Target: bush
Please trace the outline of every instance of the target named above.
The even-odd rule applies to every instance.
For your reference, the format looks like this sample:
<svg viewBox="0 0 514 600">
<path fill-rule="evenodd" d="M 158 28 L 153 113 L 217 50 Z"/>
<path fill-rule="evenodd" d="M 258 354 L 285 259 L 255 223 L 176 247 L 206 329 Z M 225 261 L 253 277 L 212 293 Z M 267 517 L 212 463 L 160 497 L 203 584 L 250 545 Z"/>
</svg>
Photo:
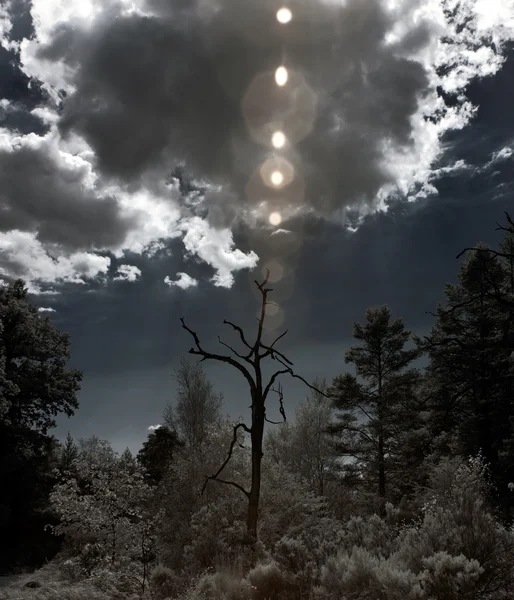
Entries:
<svg viewBox="0 0 514 600">
<path fill-rule="evenodd" d="M 194 588 L 183 597 L 183 600 L 253 600 L 253 591 L 250 583 L 244 579 L 230 572 L 223 571 L 212 574 L 204 575 L 198 582 Z"/>
<path fill-rule="evenodd" d="M 478 582 L 484 570 L 476 560 L 469 560 L 464 555 L 452 556 L 445 552 L 439 552 L 430 557 L 423 559 L 424 570 L 421 576 L 421 586 L 426 597 L 435 600 L 471 600 L 477 597 L 478 587 Z"/>
<path fill-rule="evenodd" d="M 514 561 L 514 537 L 500 525 L 488 511 L 486 499 L 487 485 L 484 475 L 483 463 L 477 458 L 466 463 L 453 459 L 443 461 L 435 470 L 431 479 L 431 488 L 427 494 L 423 515 L 417 524 L 404 530 L 400 536 L 397 557 L 406 567 L 416 574 L 424 573 L 428 563 L 434 569 L 434 565 L 441 563 L 440 568 L 457 565 L 461 555 L 473 564 L 475 574 L 480 570 L 476 585 L 477 594 L 496 593 L 495 598 L 511 597 L 514 581 L 512 565 Z"/>
<path fill-rule="evenodd" d="M 378 600 L 422 600 L 422 592 L 414 574 L 404 568 L 393 560 L 375 556 L 365 549 L 361 548 L 355 548 L 351 553 L 341 552 L 335 557 L 330 558 L 323 570 L 321 584 L 314 593 L 319 600 Z"/>
<path fill-rule="evenodd" d="M 275 600 L 296 600 L 299 596 L 296 589 L 294 579 L 290 574 L 284 573 L 276 562 L 272 562 L 265 564 L 257 564 L 249 573 L 247 578 L 253 589 L 252 599 L 257 600 L 267 600 L 272 598 Z"/>
<path fill-rule="evenodd" d="M 179 578 L 177 576 L 172 570 L 162 565 L 157 565 L 152 571 L 150 577 L 150 582 L 152 593 L 155 599 L 156 600 L 162 600 L 166 598 L 174 596 L 181 587 Z"/>
</svg>

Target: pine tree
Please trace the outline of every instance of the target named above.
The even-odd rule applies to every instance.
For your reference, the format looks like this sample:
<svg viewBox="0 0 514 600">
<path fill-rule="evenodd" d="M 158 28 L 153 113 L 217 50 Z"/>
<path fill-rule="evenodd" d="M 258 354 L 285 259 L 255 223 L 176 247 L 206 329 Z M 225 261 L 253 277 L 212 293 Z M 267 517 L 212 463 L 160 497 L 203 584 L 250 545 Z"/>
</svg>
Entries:
<svg viewBox="0 0 514 600">
<path fill-rule="evenodd" d="M 411 367 L 411 363 L 419 356 L 419 350 L 403 348 L 411 335 L 400 318 L 392 322 L 389 307 L 367 309 L 365 325 L 354 323 L 353 336 L 363 345 L 351 347 L 345 356 L 345 363 L 355 365 L 356 374 L 360 379 L 349 373 L 336 377 L 329 391 L 334 400 L 334 407 L 339 411 L 338 422 L 332 428 L 333 433 L 339 435 L 339 449 L 342 455 L 352 460 L 352 469 L 359 466 L 361 481 L 378 495 L 381 514 L 385 514 L 385 504 L 392 489 L 392 483 L 398 476 L 398 458 L 401 451 L 399 441 L 414 423 L 412 407 L 415 400 L 415 386 L 419 379 L 419 372 Z"/>
<path fill-rule="evenodd" d="M 428 352 L 430 362 L 427 371 L 431 379 L 434 392 L 431 403 L 433 411 L 433 433 L 438 437 L 442 432 L 453 433 L 459 444 L 459 450 L 465 455 L 477 455 L 480 451 L 491 468 L 494 479 L 499 473 L 499 457 L 503 442 L 509 433 L 509 418 L 513 415 L 511 394 L 512 376 L 509 371 L 509 350 L 505 342 L 506 325 L 510 319 L 505 307 L 498 299 L 509 286 L 509 275 L 504 262 L 484 245 L 478 245 L 474 252 L 470 252 L 461 266 L 458 283 L 446 285 L 446 304 L 437 308 L 436 322 L 430 335 L 423 340 L 418 340 L 419 345 Z"/>
<path fill-rule="evenodd" d="M 58 468 L 60 472 L 63 476 L 67 476 L 71 471 L 75 461 L 79 455 L 79 451 L 78 447 L 69 431 L 63 444 L 60 445 L 59 453 Z"/>
</svg>

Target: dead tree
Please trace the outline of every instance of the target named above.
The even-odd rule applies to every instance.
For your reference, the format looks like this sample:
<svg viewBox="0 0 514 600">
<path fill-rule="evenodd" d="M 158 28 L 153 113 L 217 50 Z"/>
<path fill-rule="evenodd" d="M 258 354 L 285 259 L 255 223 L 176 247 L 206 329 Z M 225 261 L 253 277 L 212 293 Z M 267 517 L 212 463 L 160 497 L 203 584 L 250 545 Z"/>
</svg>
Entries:
<svg viewBox="0 0 514 600">
<path fill-rule="evenodd" d="M 202 357 L 200 362 L 207 360 L 213 360 L 229 364 L 238 370 L 245 378 L 249 386 L 251 399 L 251 427 L 243 423 L 234 424 L 233 435 L 227 457 L 216 473 L 206 478 L 203 489 L 211 479 L 235 487 L 245 495 L 248 501 L 247 522 L 247 531 L 249 538 L 254 542 L 257 538 L 257 528 L 261 486 L 262 449 L 265 421 L 271 422 L 266 418 L 266 401 L 271 391 L 278 393 L 280 412 L 284 421 L 286 417 L 283 404 L 283 395 L 281 385 L 276 390 L 273 385 L 281 375 L 288 375 L 300 380 L 311 389 L 321 393 L 304 379 L 293 371 L 293 364 L 283 353 L 276 349 L 276 344 L 287 334 L 287 330 L 279 336 L 268 346 L 263 340 L 263 329 L 268 301 L 268 294 L 274 290 L 266 287 L 270 276 L 268 271 L 262 283 L 254 281 L 261 295 L 261 307 L 255 343 L 249 343 L 242 328 L 229 321 L 223 320 L 237 334 L 244 349 L 239 351 L 218 338 L 220 344 L 230 351 L 230 355 L 213 353 L 204 350 L 197 334 L 186 325 L 185 320 L 181 319 L 182 327 L 193 337 L 194 345 L 188 353 Z M 239 429 L 251 435 L 251 485 L 249 490 L 235 482 L 222 479 L 221 474 L 231 458 L 234 446 L 237 442 Z M 265 384 L 263 379 L 262 362 L 268 358 L 275 361 L 280 365 Z"/>
</svg>

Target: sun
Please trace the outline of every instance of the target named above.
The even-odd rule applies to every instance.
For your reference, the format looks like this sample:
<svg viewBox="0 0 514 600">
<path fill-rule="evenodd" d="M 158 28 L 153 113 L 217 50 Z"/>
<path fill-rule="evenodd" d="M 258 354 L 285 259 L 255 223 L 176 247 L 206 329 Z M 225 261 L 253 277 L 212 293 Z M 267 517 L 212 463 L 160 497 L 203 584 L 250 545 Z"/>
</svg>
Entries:
<svg viewBox="0 0 514 600">
<path fill-rule="evenodd" d="M 283 132 L 281 131 L 276 131 L 272 136 L 272 144 L 274 147 L 278 149 L 283 148 L 286 142 L 286 138 Z"/>
<path fill-rule="evenodd" d="M 282 172 L 277 170 L 271 173 L 270 179 L 273 186 L 277 187 L 281 185 L 283 185 L 282 184 L 284 180 L 284 176 Z"/>
<path fill-rule="evenodd" d="M 278 9 L 276 16 L 278 22 L 282 24 L 286 24 L 290 22 L 292 19 L 292 13 L 290 9 L 286 7 L 285 7 Z"/>
<path fill-rule="evenodd" d="M 271 225 L 276 226 L 280 225 L 282 221 L 282 218 L 279 212 L 274 212 L 269 215 L 269 221 Z"/>
<path fill-rule="evenodd" d="M 283 87 L 287 83 L 288 79 L 288 73 L 287 69 L 283 66 L 281 66 L 276 69 L 275 74 L 275 80 L 278 86 Z"/>
</svg>

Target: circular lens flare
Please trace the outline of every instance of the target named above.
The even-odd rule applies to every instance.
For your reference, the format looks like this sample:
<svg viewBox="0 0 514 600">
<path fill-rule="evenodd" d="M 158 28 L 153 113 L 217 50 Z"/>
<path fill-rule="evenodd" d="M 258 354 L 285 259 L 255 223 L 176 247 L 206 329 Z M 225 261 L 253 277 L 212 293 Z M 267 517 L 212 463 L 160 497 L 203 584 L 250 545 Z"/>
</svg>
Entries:
<svg viewBox="0 0 514 600">
<path fill-rule="evenodd" d="M 280 171 L 273 171 L 270 178 L 272 185 L 279 187 L 278 186 L 282 185 L 282 184 L 284 180 L 284 176 L 282 172 Z"/>
<path fill-rule="evenodd" d="M 290 9 L 285 7 L 283 7 L 277 11 L 276 17 L 279 23 L 284 24 L 286 24 L 290 22 L 292 18 L 292 13 Z"/>
<path fill-rule="evenodd" d="M 280 213 L 276 212 L 274 212 L 269 215 L 269 221 L 272 226 L 278 226 L 281 224 L 282 220 Z"/>
<path fill-rule="evenodd" d="M 284 147 L 286 143 L 286 138 L 283 132 L 281 131 L 276 131 L 272 136 L 272 144 L 275 148 L 279 149 Z"/>
<path fill-rule="evenodd" d="M 275 74 L 275 80 L 278 86 L 282 87 L 287 83 L 288 79 L 288 73 L 287 69 L 283 66 L 281 66 L 276 69 Z"/>
</svg>

